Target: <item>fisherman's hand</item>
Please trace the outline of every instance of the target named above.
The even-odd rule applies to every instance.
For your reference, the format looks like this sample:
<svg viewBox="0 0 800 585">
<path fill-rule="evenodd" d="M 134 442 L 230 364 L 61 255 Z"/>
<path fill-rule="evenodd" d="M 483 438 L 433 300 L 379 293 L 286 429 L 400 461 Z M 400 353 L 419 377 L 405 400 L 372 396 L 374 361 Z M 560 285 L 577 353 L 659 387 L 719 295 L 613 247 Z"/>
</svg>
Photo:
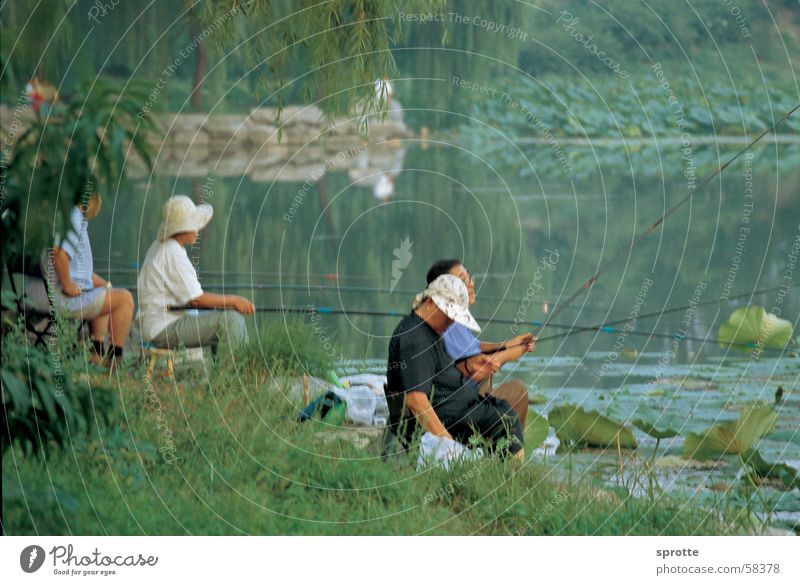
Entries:
<svg viewBox="0 0 800 585">
<path fill-rule="evenodd" d="M 240 313 L 246 315 L 251 315 L 255 313 L 255 307 L 253 303 L 247 299 L 242 297 L 237 297 L 233 305 L 235 309 Z"/>
<path fill-rule="evenodd" d="M 479 354 L 468 359 L 468 364 L 469 370 L 473 379 L 480 381 L 497 372 L 502 364 L 500 361 L 493 356 L 485 354 Z"/>
<path fill-rule="evenodd" d="M 63 286 L 62 289 L 64 294 L 69 297 L 75 297 L 81 294 L 82 290 L 75 282 L 71 281 Z"/>
<path fill-rule="evenodd" d="M 526 352 L 530 352 L 534 349 L 536 342 L 536 337 L 531 333 L 527 333 L 518 336 L 510 340 L 506 345 L 507 349 L 513 346 L 523 346 L 525 351 Z"/>
</svg>

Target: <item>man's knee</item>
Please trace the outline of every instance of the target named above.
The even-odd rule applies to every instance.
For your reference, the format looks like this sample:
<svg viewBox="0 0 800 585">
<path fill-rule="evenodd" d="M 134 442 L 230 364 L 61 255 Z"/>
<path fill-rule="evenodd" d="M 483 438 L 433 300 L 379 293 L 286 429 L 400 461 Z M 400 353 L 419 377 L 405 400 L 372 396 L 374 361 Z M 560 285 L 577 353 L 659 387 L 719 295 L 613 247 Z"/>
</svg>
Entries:
<svg viewBox="0 0 800 585">
<path fill-rule="evenodd" d="M 222 311 L 219 324 L 221 330 L 220 333 L 229 337 L 231 341 L 242 343 L 247 342 L 247 333 L 245 319 L 239 312 L 231 310 Z"/>
<path fill-rule="evenodd" d="M 520 403 L 528 404 L 528 389 L 522 381 L 515 379 L 503 383 L 499 389 L 502 388 L 502 399 L 509 403 L 510 405 L 515 406 Z"/>
</svg>

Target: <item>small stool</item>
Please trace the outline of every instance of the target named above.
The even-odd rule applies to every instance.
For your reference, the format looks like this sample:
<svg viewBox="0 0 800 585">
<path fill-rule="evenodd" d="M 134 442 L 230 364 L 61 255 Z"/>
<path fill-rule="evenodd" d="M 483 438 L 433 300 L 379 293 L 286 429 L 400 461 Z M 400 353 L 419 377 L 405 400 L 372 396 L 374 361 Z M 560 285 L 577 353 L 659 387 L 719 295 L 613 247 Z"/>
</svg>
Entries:
<svg viewBox="0 0 800 585">
<path fill-rule="evenodd" d="M 181 363 L 195 362 L 203 360 L 203 354 L 202 347 L 194 348 L 187 348 L 182 350 L 159 348 L 148 344 L 142 346 L 142 351 L 148 358 L 147 377 L 151 379 L 158 363 L 163 363 L 166 365 L 165 374 L 161 377 L 174 378 L 174 366 L 176 362 Z"/>
</svg>

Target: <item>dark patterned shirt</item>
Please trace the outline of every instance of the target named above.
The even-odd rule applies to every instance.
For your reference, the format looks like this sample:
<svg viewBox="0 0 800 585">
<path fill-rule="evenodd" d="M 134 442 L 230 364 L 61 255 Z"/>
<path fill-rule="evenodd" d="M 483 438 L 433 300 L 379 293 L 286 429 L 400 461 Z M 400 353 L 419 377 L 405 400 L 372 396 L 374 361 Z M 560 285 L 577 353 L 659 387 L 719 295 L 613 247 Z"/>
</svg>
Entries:
<svg viewBox="0 0 800 585">
<path fill-rule="evenodd" d="M 413 311 L 398 324 L 389 343 L 386 396 L 390 407 L 390 424 L 395 428 L 408 414 L 403 412 L 404 393 L 418 391 L 424 393 L 429 399 L 437 415 L 446 428 L 462 418 L 470 405 L 478 401 L 478 384 L 462 376 L 446 352 L 443 339 Z"/>
</svg>

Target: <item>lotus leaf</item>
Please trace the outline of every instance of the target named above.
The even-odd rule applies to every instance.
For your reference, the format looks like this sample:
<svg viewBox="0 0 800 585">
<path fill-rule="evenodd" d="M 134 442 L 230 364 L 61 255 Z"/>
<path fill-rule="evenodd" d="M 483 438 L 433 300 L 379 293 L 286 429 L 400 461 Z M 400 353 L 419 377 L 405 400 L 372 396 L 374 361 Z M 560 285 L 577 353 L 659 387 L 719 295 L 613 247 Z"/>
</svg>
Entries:
<svg viewBox="0 0 800 585">
<path fill-rule="evenodd" d="M 565 444 L 581 444 L 589 446 L 606 447 L 615 446 L 619 443 L 620 447 L 629 448 L 637 448 L 636 440 L 631 430 L 623 425 L 594 410 L 586 412 L 582 407 L 566 404 L 552 408 L 548 416 L 549 424 L 554 427 L 557 437 Z"/>
<path fill-rule="evenodd" d="M 544 442 L 548 435 L 550 426 L 548 420 L 534 411 L 529 410 L 527 416 L 525 434 L 525 447 L 528 452 L 539 447 Z"/>
<path fill-rule="evenodd" d="M 713 426 L 699 434 L 691 432 L 686 435 L 683 450 L 684 457 L 691 457 L 699 461 L 703 461 L 726 454 L 744 454 L 762 437 L 772 431 L 778 416 L 771 404 L 763 403 L 757 403 L 744 408 L 741 412 L 738 419 L 721 423 Z"/>
<path fill-rule="evenodd" d="M 800 490 L 800 475 L 798 475 L 798 470 L 785 463 L 769 463 L 765 461 L 757 450 L 753 449 L 747 453 L 744 459 L 758 477 L 780 479 L 788 489 L 796 489 Z"/>
<path fill-rule="evenodd" d="M 631 419 L 631 423 L 637 428 L 654 438 L 659 439 L 671 438 L 679 435 L 681 431 L 686 428 L 687 422 L 687 417 L 661 411 L 641 403 L 637 408 L 635 413 Z"/>
<path fill-rule="evenodd" d="M 726 323 L 722 324 L 719 329 L 718 340 L 721 347 L 733 346 L 746 352 L 752 352 L 758 345 L 769 348 L 782 349 L 789 343 L 793 334 L 792 323 L 765 311 L 764 307 L 743 307 L 734 311 Z M 742 347 L 747 343 L 752 347 Z"/>
</svg>

